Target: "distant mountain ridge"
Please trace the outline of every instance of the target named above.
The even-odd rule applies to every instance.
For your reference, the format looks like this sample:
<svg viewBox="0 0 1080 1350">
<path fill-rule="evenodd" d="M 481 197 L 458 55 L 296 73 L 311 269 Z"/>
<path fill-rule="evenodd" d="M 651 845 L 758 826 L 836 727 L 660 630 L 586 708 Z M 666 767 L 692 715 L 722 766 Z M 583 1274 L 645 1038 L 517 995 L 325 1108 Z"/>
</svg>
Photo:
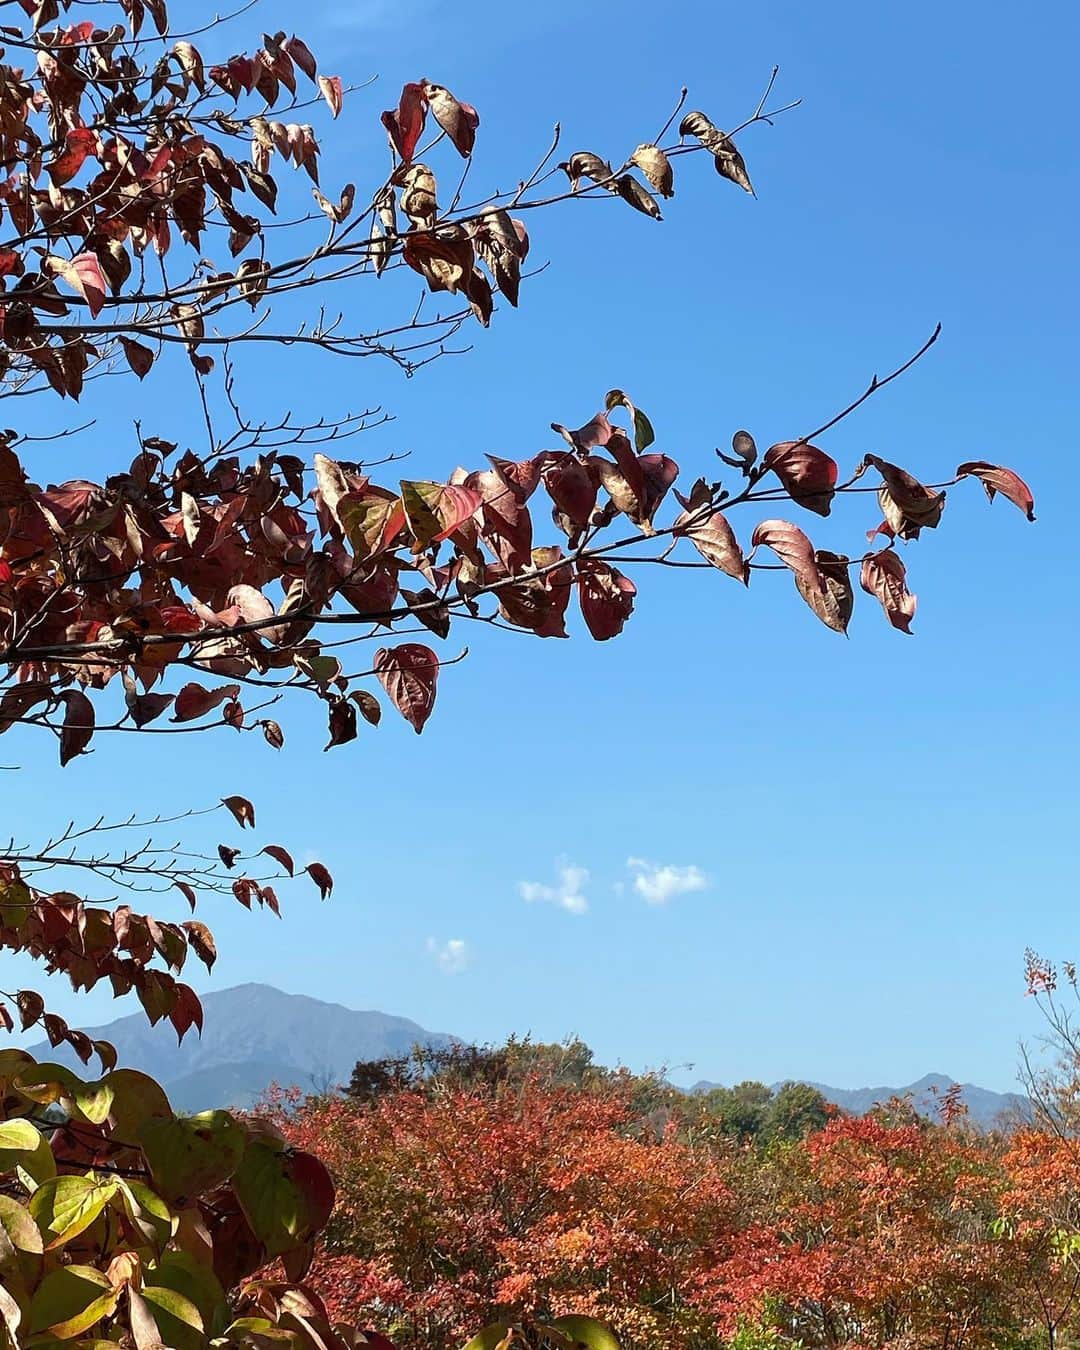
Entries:
<svg viewBox="0 0 1080 1350">
<path fill-rule="evenodd" d="M 213 1107 L 249 1107 L 271 1083 L 322 1091 L 348 1082 L 355 1062 L 404 1054 L 417 1044 L 435 1047 L 450 1046 L 459 1038 L 427 1030 L 410 1019 L 374 1011 L 358 1011 L 304 995 L 289 994 L 265 984 L 249 983 L 203 995 L 205 1025 L 202 1038 L 189 1033 L 179 1046 L 167 1022 L 151 1028 L 141 1011 L 86 1032 L 116 1045 L 121 1065 L 150 1073 L 163 1084 L 175 1109 L 190 1112 Z M 891 1097 L 909 1094 L 917 1108 L 932 1116 L 935 1110 L 934 1086 L 941 1094 L 955 1081 L 942 1074 L 930 1074 L 904 1088 L 838 1089 L 812 1082 L 827 1100 L 856 1115 Z M 1003 1113 L 1015 1115 L 1030 1108 L 1026 1099 L 1014 1093 L 1001 1094 L 964 1083 L 961 1096 L 975 1125 L 989 1129 Z M 29 1048 L 41 1060 L 62 1062 L 77 1070 L 82 1067 L 68 1046 L 54 1049 L 44 1042 Z M 705 1091 L 721 1085 L 700 1081 L 691 1091 Z"/>
<path fill-rule="evenodd" d="M 958 1081 L 940 1073 L 931 1073 L 910 1084 L 900 1087 L 871 1087 L 852 1089 L 837 1089 L 825 1084 L 813 1082 L 807 1084 L 819 1091 L 828 1102 L 853 1115 L 864 1115 L 876 1105 L 882 1104 L 895 1097 L 909 1097 L 917 1110 L 924 1115 L 935 1117 L 942 1095 Z M 1000 1093 L 971 1084 L 961 1084 L 960 1100 L 967 1108 L 969 1120 L 982 1129 L 989 1129 L 1006 1119 L 1030 1116 L 1031 1104 L 1026 1097 L 1015 1093 Z M 693 1086 L 692 1092 L 706 1092 L 721 1085 L 703 1080 Z"/>
<path fill-rule="evenodd" d="M 348 1082 L 355 1062 L 406 1053 L 413 1045 L 445 1046 L 456 1038 L 427 1030 L 411 1020 L 374 1011 L 358 1011 L 303 995 L 288 994 L 268 985 L 250 983 L 203 995 L 205 1024 L 202 1038 L 190 1032 L 179 1046 L 167 1022 L 151 1028 L 141 1011 L 100 1027 L 84 1029 L 94 1038 L 103 1038 L 116 1046 L 122 1065 L 152 1074 L 163 1084 L 175 1109 L 189 1111 L 229 1106 L 248 1107 L 273 1082 L 305 1089 L 325 1089 Z M 44 1042 L 29 1048 L 37 1058 L 82 1068 L 69 1047 L 54 1049 Z"/>
</svg>

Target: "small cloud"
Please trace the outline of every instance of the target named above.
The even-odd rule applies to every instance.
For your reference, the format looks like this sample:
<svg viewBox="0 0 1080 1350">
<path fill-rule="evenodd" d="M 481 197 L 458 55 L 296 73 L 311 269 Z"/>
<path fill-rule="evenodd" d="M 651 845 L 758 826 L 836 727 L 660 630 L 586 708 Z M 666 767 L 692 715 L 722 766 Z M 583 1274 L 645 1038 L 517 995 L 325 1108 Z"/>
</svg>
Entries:
<svg viewBox="0 0 1080 1350">
<path fill-rule="evenodd" d="M 553 886 L 529 881 L 518 882 L 518 893 L 528 903 L 542 902 L 550 903 L 573 914 L 584 914 L 588 908 L 588 901 L 583 891 L 589 880 L 590 875 L 587 869 L 562 860 L 557 867 L 557 884 Z"/>
<path fill-rule="evenodd" d="M 444 974 L 455 975 L 465 971 L 471 960 L 471 952 L 465 940 L 458 938 L 452 938 L 441 944 L 434 938 L 429 938 L 427 942 L 427 950 Z"/>
<path fill-rule="evenodd" d="M 632 885 L 635 892 L 651 905 L 664 905 L 677 896 L 707 889 L 709 882 L 703 871 L 695 865 L 680 866 L 671 864 L 659 865 L 631 856 L 627 861 L 627 866 L 633 874 Z"/>
</svg>

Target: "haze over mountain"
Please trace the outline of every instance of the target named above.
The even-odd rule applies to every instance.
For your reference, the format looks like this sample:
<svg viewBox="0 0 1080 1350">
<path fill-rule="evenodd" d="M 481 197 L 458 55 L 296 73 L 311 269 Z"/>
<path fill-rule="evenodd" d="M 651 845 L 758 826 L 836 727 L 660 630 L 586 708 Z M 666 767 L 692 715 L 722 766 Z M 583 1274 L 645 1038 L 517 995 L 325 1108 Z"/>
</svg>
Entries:
<svg viewBox="0 0 1080 1350">
<path fill-rule="evenodd" d="M 151 1028 L 141 1011 L 86 1032 L 115 1044 L 121 1064 L 152 1074 L 163 1084 L 175 1109 L 186 1111 L 250 1105 L 271 1082 L 318 1090 L 347 1082 L 356 1061 L 402 1054 L 418 1043 L 438 1046 L 452 1043 L 453 1037 L 428 1031 L 411 1020 L 374 1011 L 357 1011 L 302 995 L 287 994 L 269 985 L 251 983 L 204 995 L 205 1026 L 201 1037 L 190 1032 L 179 1046 L 167 1022 Z M 43 1043 L 29 1048 L 38 1059 L 64 1063 L 77 1070 L 82 1067 L 68 1047 L 55 1050 Z"/>
<path fill-rule="evenodd" d="M 204 995 L 205 1027 L 201 1038 L 190 1033 L 179 1046 L 167 1022 L 151 1028 L 141 1011 L 86 1032 L 115 1044 L 121 1064 L 152 1074 L 163 1084 L 175 1108 L 182 1111 L 249 1105 L 273 1082 L 306 1090 L 330 1088 L 347 1082 L 356 1061 L 403 1054 L 416 1044 L 443 1046 L 453 1043 L 453 1035 L 429 1031 L 409 1019 L 373 1011 L 358 1011 L 303 995 L 288 994 L 265 984 L 249 983 Z M 910 1094 L 917 1108 L 933 1115 L 936 1101 L 932 1087 L 943 1093 L 955 1080 L 940 1074 L 931 1074 L 905 1087 L 839 1089 L 813 1082 L 827 1100 L 856 1115 L 893 1096 Z M 964 1083 L 962 1097 L 973 1122 L 987 1129 L 1002 1115 L 1025 1110 L 1026 1100 L 1016 1094 L 1001 1094 Z M 77 1070 L 82 1067 L 68 1046 L 55 1050 L 43 1042 L 29 1049 L 39 1059 L 64 1063 Z M 705 1092 L 718 1084 L 700 1081 L 692 1090 Z"/>
</svg>

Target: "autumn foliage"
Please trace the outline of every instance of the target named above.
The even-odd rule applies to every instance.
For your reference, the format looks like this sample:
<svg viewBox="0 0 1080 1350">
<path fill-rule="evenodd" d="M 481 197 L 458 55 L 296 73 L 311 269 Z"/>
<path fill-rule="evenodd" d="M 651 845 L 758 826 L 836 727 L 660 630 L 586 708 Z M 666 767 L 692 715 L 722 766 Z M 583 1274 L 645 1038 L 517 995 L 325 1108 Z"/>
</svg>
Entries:
<svg viewBox="0 0 1080 1350">
<path fill-rule="evenodd" d="M 454 1346 L 471 1322 L 588 1309 L 617 1329 L 624 1345 L 945 1347 L 1050 1344 L 1080 1332 L 1080 1153 L 1075 1142 L 1026 1128 L 1010 1136 L 978 1134 L 955 1112 L 947 1125 L 919 1118 L 900 1100 L 861 1120 L 839 1116 L 801 1136 L 756 1144 L 720 1117 L 710 1131 L 695 1100 L 617 1075 L 570 1086 L 538 1071 L 512 1082 L 391 1083 L 359 1100 L 338 1096 L 299 1100 L 281 1093 L 271 1105 L 288 1137 L 326 1159 L 338 1185 L 338 1204 L 313 1267 L 311 1281 L 344 1318 L 380 1317 L 402 1346 Z"/>
<path fill-rule="evenodd" d="M 226 46 L 218 19 L 171 22 L 165 0 L 18 0 L 0 26 L 0 389 L 12 410 L 0 435 L 0 730 L 15 747 L 53 745 L 64 767 L 123 732 L 148 742 L 215 729 L 281 749 L 286 731 L 270 710 L 303 697 L 322 706 L 329 748 L 348 744 L 390 704 L 419 733 L 434 711 L 441 672 L 461 658 L 438 645 L 472 625 L 543 637 L 616 638 L 633 615 L 638 592 L 630 570 L 678 563 L 757 588 L 758 573 L 787 572 L 814 616 L 846 633 L 859 585 L 903 633 L 914 619 L 903 546 L 941 521 L 947 487 L 971 477 L 1033 518 L 1032 492 L 1012 470 L 973 460 L 931 486 L 875 454 L 842 469 L 821 444 L 831 428 L 909 368 L 935 339 L 813 431 L 792 430 L 760 455 L 751 433 L 737 429 L 719 460 L 698 455 L 684 473 L 632 397 L 617 388 L 526 445 L 428 480 L 376 471 L 336 449 L 379 417 L 373 409 L 305 422 L 275 408 L 248 413 L 238 392 L 244 354 L 260 343 L 390 362 L 409 374 L 445 352 L 453 334 L 523 300 L 543 211 L 599 197 L 639 228 L 654 230 L 689 157 L 746 206 L 755 189 L 737 137 L 787 109 L 769 106 L 775 71 L 758 106 L 729 133 L 681 99 L 661 130 L 610 156 L 551 145 L 511 192 L 466 198 L 484 114 L 430 78 L 409 81 L 381 119 L 390 163 L 363 182 L 326 183 L 320 138 L 354 93 L 293 33 Z M 724 1262 L 731 1184 L 711 1154 L 673 1133 L 634 1134 L 625 1103 L 600 1095 L 488 1099 L 458 1123 L 408 1093 L 340 1127 L 364 1132 L 363 1166 L 392 1175 L 412 1223 L 441 1232 L 420 1308 L 414 1283 L 366 1255 L 325 1305 L 304 1275 L 333 1208 L 332 1178 L 313 1153 L 269 1125 L 222 1112 L 178 1118 L 159 1087 L 51 1011 L 35 989 L 0 990 L 0 1022 L 73 1048 L 85 1075 L 0 1050 L 0 1339 L 9 1344 L 275 1345 L 334 1350 L 380 1339 L 334 1317 L 345 1310 L 461 1336 L 488 1305 L 548 1319 L 483 1342 L 608 1349 L 611 1336 L 586 1317 L 601 1312 L 633 1338 L 693 1341 L 717 1294 L 705 1276 Z M 203 1009 L 182 972 L 189 956 L 213 965 L 215 938 L 194 912 L 208 894 L 277 912 L 279 888 L 299 871 L 286 844 L 221 845 L 207 857 L 152 836 L 183 816 L 66 825 L 39 847 L 10 845 L 0 855 L 0 945 L 87 990 L 105 982 L 182 1037 L 199 1031 Z M 92 480 L 79 472 L 78 441 L 59 431 L 66 468 L 28 430 L 24 399 L 86 401 L 100 380 L 155 390 L 132 444 Z M 850 555 L 820 549 L 784 512 L 821 517 L 869 492 L 877 503 Z M 352 328 L 343 298 L 355 282 L 378 287 L 380 322 Z M 165 410 L 179 398 L 193 401 L 206 428 L 197 447 L 173 435 Z M 454 1180 L 416 1150 L 428 1133 L 446 1158 L 462 1151 L 475 1175 Z M 180 918 L 159 918 L 121 901 L 143 891 L 172 891 Z M 254 831 L 255 805 L 227 794 L 209 808 Z M 363 1221 L 352 1191 L 338 1207 L 331 1235 Z M 319 862 L 303 869 L 324 897 L 334 882 Z M 71 877 L 123 898 L 91 904 Z M 421 318 L 415 287 L 437 297 Z"/>
</svg>

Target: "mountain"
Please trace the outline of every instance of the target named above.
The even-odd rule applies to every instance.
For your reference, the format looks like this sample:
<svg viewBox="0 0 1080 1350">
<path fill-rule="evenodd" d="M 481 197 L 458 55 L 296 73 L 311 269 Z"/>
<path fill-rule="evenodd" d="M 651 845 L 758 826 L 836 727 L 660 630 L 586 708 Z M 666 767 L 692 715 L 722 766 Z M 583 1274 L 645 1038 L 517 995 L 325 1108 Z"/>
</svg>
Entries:
<svg viewBox="0 0 1080 1350">
<path fill-rule="evenodd" d="M 455 1038 L 426 1030 L 411 1020 L 373 1011 L 357 1011 L 306 996 L 288 994 L 270 986 L 253 983 L 203 995 L 205 1026 L 201 1037 L 189 1032 L 180 1046 L 167 1022 L 150 1027 L 141 1011 L 101 1027 L 85 1029 L 89 1035 L 115 1044 L 122 1065 L 152 1074 L 165 1088 L 175 1109 L 186 1111 L 251 1104 L 271 1082 L 308 1089 L 323 1088 L 347 1082 L 356 1061 L 403 1054 L 417 1043 L 434 1046 L 450 1045 Z M 82 1068 L 68 1046 L 55 1050 L 43 1043 L 29 1048 L 36 1058 Z"/>
<path fill-rule="evenodd" d="M 939 1099 L 957 1081 L 946 1075 L 931 1073 L 904 1087 L 884 1087 L 849 1089 L 839 1089 L 813 1081 L 807 1084 L 820 1092 L 827 1101 L 854 1115 L 862 1115 L 893 1097 L 910 1097 L 915 1108 L 925 1115 L 936 1116 Z M 961 1084 L 960 1100 L 967 1107 L 969 1120 L 981 1129 L 989 1129 L 1000 1123 L 1002 1118 L 1030 1117 L 1030 1103 L 1027 1098 L 1015 1093 L 999 1093 L 970 1084 Z M 694 1085 L 692 1091 L 705 1092 L 722 1085 L 703 1081 Z"/>
</svg>

